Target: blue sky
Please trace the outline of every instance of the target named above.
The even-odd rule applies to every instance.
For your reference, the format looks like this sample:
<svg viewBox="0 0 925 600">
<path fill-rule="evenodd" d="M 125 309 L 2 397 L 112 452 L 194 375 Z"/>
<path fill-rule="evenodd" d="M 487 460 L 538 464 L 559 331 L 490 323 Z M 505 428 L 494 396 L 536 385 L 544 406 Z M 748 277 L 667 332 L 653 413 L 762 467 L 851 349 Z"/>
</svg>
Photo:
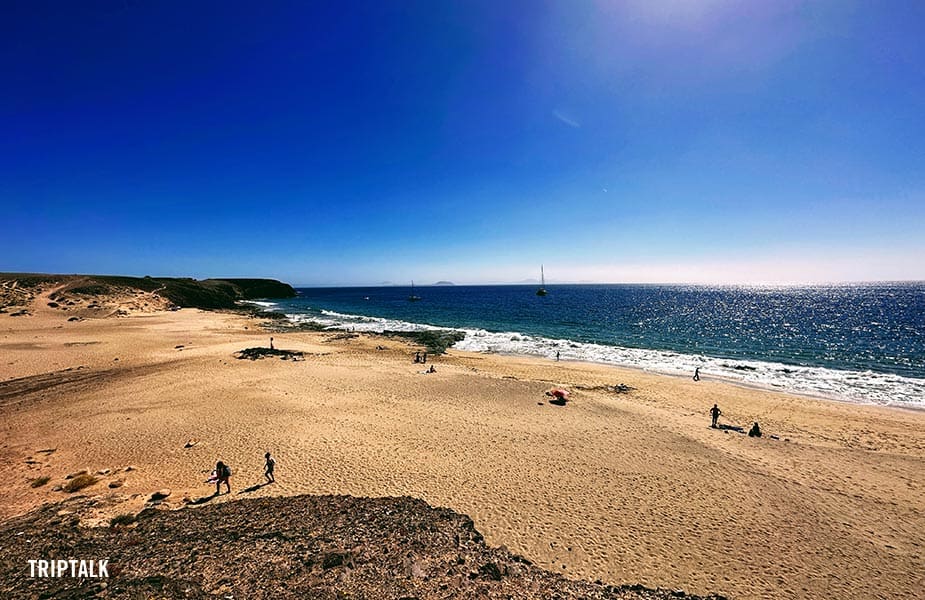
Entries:
<svg viewBox="0 0 925 600">
<path fill-rule="evenodd" d="M 536 276 L 541 262 L 553 281 L 726 282 L 925 279 L 925 2 L 764 2 L 637 0 L 622 2 L 137 2 L 118 2 L 25 2 L 6 4 L 0 26 L 0 270 L 195 276 L 269 276 L 296 283 L 335 284 L 450 280 L 462 283 L 509 282 Z"/>
</svg>

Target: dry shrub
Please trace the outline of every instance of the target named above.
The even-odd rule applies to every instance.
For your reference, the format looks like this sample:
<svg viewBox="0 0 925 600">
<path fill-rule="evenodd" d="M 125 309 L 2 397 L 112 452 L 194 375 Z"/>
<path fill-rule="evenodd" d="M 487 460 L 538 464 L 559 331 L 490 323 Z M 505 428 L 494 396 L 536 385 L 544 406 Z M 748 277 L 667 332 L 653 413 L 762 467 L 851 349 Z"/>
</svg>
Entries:
<svg viewBox="0 0 925 600">
<path fill-rule="evenodd" d="M 110 526 L 114 528 L 116 527 L 129 525 L 135 522 L 136 519 L 134 514 L 130 513 L 126 513 L 113 517 L 110 521 Z"/>
<path fill-rule="evenodd" d="M 96 483 L 100 480 L 93 475 L 83 474 L 75 477 L 66 483 L 62 488 L 65 492 L 72 493 L 81 490 Z"/>
</svg>

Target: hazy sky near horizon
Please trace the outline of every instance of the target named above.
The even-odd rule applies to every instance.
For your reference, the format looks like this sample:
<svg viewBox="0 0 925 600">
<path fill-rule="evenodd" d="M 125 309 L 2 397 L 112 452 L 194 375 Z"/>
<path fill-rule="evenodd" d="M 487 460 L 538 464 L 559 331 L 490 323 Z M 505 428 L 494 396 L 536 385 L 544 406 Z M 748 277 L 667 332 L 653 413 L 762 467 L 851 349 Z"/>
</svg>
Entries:
<svg viewBox="0 0 925 600">
<path fill-rule="evenodd" d="M 537 276 L 542 262 L 551 281 L 654 282 L 760 282 L 925 279 L 925 2 L 666 0 L 523 2 L 125 2 L 5 2 L 0 28 L 0 270 L 195 276 L 268 276 L 300 284 L 374 284 L 386 281 L 514 282 Z"/>
</svg>

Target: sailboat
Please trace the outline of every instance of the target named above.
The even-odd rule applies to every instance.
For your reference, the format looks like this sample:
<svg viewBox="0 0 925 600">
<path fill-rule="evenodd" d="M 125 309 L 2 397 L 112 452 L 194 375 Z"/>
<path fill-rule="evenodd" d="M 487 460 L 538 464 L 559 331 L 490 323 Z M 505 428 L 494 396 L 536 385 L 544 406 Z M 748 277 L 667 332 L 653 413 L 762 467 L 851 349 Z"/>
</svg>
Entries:
<svg viewBox="0 0 925 600">
<path fill-rule="evenodd" d="M 536 296 L 547 296 L 547 291 L 545 288 L 545 280 L 544 276 L 543 265 L 541 265 L 541 284 L 540 288 L 536 292 Z"/>
<path fill-rule="evenodd" d="M 415 295 L 414 290 L 414 283 L 412 279 L 411 286 L 411 293 L 408 298 L 408 301 L 414 302 L 422 299 L 420 297 Z"/>
</svg>

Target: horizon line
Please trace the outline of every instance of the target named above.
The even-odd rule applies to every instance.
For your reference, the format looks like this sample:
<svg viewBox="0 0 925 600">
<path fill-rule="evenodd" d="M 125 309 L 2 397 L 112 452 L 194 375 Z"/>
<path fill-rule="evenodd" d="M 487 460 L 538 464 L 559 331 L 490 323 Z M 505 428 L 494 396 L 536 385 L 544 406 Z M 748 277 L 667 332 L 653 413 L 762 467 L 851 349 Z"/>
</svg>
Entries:
<svg viewBox="0 0 925 600">
<path fill-rule="evenodd" d="M 775 280 L 751 281 L 637 281 L 547 280 L 545 285 L 654 285 L 719 286 L 752 286 L 757 287 L 827 285 L 900 284 L 925 283 L 925 278 L 912 278 L 908 279 L 884 279 L 804 280 L 781 281 Z M 410 287 L 410 283 L 400 284 L 385 282 L 374 283 L 338 282 L 292 283 L 283 278 L 260 275 L 210 275 L 203 277 L 184 275 L 139 275 L 120 273 L 62 273 L 31 271 L 0 271 L 0 277 L 34 276 L 91 277 L 172 278 L 202 281 L 212 279 L 263 279 L 279 281 L 295 288 L 377 288 Z M 441 280 L 431 283 L 416 283 L 415 287 L 494 286 L 533 286 L 541 284 L 539 280 L 470 282 L 457 282 L 449 280 Z"/>
<path fill-rule="evenodd" d="M 880 280 L 828 280 L 806 281 L 755 281 L 735 282 L 673 281 L 656 282 L 634 281 L 546 281 L 547 287 L 553 285 L 640 285 L 663 286 L 673 285 L 682 286 L 743 286 L 766 287 L 830 285 L 901 284 L 925 283 L 925 279 L 884 279 Z M 359 283 L 288 283 L 295 288 L 411 288 L 410 284 L 372 283 L 363 284 Z M 464 282 L 460 283 L 452 282 L 446 284 L 430 283 L 415 283 L 415 287 L 459 287 L 466 286 L 470 287 L 487 286 L 521 286 L 525 287 L 539 285 L 539 280 L 530 282 L 486 282 L 478 283 Z"/>
</svg>

